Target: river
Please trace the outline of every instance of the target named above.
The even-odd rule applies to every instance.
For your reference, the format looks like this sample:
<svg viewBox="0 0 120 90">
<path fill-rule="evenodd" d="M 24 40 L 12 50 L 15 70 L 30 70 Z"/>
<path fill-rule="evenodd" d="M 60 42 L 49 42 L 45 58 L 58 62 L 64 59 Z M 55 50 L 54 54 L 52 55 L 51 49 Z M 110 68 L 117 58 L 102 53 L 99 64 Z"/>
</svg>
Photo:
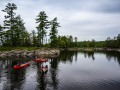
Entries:
<svg viewBox="0 0 120 90">
<path fill-rule="evenodd" d="M 0 59 L 0 90 L 120 90 L 120 53 L 118 52 L 80 52 L 70 51 L 68 52 L 62 51 L 58 57 L 48 58 L 48 62 L 44 63 L 38 63 L 33 61 L 33 58 L 12 58 Z M 14 69 L 13 66 L 19 62 L 23 62 L 25 61 L 30 61 L 30 66 L 20 69 Z M 48 65 L 48 70 L 45 74 L 41 71 L 41 67 L 47 65 Z"/>
</svg>

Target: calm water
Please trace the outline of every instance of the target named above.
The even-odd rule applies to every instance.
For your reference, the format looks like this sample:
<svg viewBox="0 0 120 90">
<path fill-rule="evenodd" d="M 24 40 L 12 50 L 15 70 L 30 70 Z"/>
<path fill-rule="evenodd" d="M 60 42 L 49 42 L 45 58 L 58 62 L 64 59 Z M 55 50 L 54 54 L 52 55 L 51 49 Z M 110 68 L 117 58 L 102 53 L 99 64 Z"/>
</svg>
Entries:
<svg viewBox="0 0 120 90">
<path fill-rule="evenodd" d="M 56 58 L 49 58 L 47 63 L 40 64 L 32 61 L 32 58 L 21 59 L 17 58 L 13 59 L 8 58 L 3 60 L 1 58 L 0 61 L 0 90 L 120 90 L 120 53 L 116 52 L 61 52 L 60 56 Z M 27 67 L 22 69 L 16 70 L 13 69 L 13 66 L 19 61 L 23 62 L 25 59 L 25 61 L 29 61 L 31 62 L 30 66 Z M 42 65 L 44 65 L 42 66 L 48 65 L 48 72 L 44 73 L 41 72 L 40 68 Z"/>
</svg>

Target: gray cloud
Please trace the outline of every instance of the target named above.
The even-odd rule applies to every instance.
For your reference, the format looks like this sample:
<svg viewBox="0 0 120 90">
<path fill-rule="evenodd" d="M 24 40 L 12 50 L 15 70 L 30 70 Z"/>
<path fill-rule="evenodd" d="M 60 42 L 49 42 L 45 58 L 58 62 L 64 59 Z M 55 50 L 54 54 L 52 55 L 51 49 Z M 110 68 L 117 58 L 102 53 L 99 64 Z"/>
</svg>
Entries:
<svg viewBox="0 0 120 90">
<path fill-rule="evenodd" d="M 18 9 L 16 12 L 16 13 L 21 15 L 21 16 L 24 20 L 26 28 L 30 31 L 34 29 L 35 31 L 37 24 L 35 23 L 35 19 L 39 12 L 41 11 L 45 11 L 49 17 L 48 19 L 51 20 L 55 17 L 58 17 L 58 23 L 59 21 L 61 26 L 59 29 L 59 34 L 62 35 L 71 35 L 76 36 L 80 39 L 78 40 L 90 40 L 94 38 L 96 40 L 104 40 L 108 37 L 113 37 L 120 33 L 119 28 L 120 30 L 120 0 L 0 0 L 0 10 L 4 9 L 8 2 L 13 3 L 14 3 L 17 5 Z M 4 17 L 4 13 L 0 11 L 0 16 L 1 14 L 0 20 L 0 24 L 3 24 Z"/>
<path fill-rule="evenodd" d="M 115 12 L 120 12 L 120 0 L 46 0 L 45 3 L 45 4 L 49 4 L 50 6 L 55 7 L 61 8 L 69 10 L 69 9 L 72 10 L 72 9 L 75 10 L 76 9 L 77 10 L 84 11 L 88 11 L 103 12 L 108 12 L 108 13 L 112 12 L 110 13 Z"/>
</svg>

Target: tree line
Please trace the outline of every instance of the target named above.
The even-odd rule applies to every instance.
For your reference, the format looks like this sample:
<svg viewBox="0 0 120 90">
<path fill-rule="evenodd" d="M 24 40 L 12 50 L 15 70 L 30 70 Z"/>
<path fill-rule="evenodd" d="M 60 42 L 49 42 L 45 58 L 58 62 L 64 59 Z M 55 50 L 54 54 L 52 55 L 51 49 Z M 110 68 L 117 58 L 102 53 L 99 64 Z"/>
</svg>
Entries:
<svg viewBox="0 0 120 90">
<path fill-rule="evenodd" d="M 16 15 L 15 11 L 17 10 L 17 6 L 13 3 L 8 3 L 5 8 L 5 9 L 1 11 L 7 14 L 4 16 L 5 20 L 3 21 L 4 25 L 0 25 L 0 45 L 3 46 L 30 46 L 45 47 L 43 46 L 52 47 L 65 47 L 70 46 L 70 47 L 74 46 L 71 44 L 75 42 L 73 42 L 73 37 L 71 36 L 58 36 L 58 27 L 60 27 L 60 26 L 57 20 L 57 17 L 50 21 L 49 22 L 48 17 L 45 12 L 46 11 L 41 11 L 37 16 L 35 20 L 38 25 L 36 27 L 37 31 L 33 30 L 31 31 L 33 32 L 28 32 L 25 27 L 25 24 L 23 20 L 20 15 Z M 48 39 L 46 38 L 47 34 L 47 30 L 50 30 L 50 32 L 48 36 L 51 37 Z M 77 38 L 78 37 L 75 37 L 75 41 Z"/>
<path fill-rule="evenodd" d="M 86 47 L 88 48 L 93 47 L 110 48 L 120 48 L 120 34 L 112 39 L 109 37 L 104 41 L 98 41 L 98 42 L 93 39 L 94 40 L 88 41 L 78 41 L 77 37 L 73 37 L 72 35 L 66 36 L 62 36 L 58 35 L 58 27 L 61 27 L 58 21 L 57 17 L 50 21 L 49 22 L 48 17 L 45 12 L 46 11 L 43 11 L 39 12 L 35 20 L 37 25 L 36 26 L 36 30 L 38 31 L 33 30 L 30 32 L 29 32 L 26 30 L 24 21 L 21 17 L 21 16 L 16 14 L 15 11 L 17 10 L 17 6 L 13 3 L 8 3 L 5 8 L 5 9 L 1 10 L 6 14 L 4 17 L 5 18 L 3 22 L 4 24 L 5 25 L 0 25 L 0 46 L 10 46 L 17 47 L 15 46 L 25 47 L 23 46 L 27 47 L 31 46 L 36 47 L 52 47 L 63 48 L 80 47 Z M 47 31 L 49 30 L 49 34 L 46 33 L 48 33 Z M 46 37 L 49 36 L 49 38 Z"/>
<path fill-rule="evenodd" d="M 113 49 L 118 48 L 120 48 L 120 34 L 119 34 L 113 38 L 108 37 L 105 41 L 95 41 L 94 39 L 90 41 L 84 41 L 76 43 L 79 44 L 77 46 L 84 48 L 84 47 L 88 47 L 89 49 L 89 47 L 98 48 L 115 48 Z"/>
</svg>

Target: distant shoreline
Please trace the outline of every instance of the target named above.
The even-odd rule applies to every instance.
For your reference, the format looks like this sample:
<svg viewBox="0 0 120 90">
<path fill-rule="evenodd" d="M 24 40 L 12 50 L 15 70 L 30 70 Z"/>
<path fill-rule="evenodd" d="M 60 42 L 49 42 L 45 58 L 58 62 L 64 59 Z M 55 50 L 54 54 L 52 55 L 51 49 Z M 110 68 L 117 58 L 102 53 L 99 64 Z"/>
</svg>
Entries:
<svg viewBox="0 0 120 90">
<path fill-rule="evenodd" d="M 74 51 L 116 51 L 120 52 L 120 48 L 110 49 L 112 48 L 64 48 L 66 49 L 61 49 L 61 50 Z"/>
</svg>

